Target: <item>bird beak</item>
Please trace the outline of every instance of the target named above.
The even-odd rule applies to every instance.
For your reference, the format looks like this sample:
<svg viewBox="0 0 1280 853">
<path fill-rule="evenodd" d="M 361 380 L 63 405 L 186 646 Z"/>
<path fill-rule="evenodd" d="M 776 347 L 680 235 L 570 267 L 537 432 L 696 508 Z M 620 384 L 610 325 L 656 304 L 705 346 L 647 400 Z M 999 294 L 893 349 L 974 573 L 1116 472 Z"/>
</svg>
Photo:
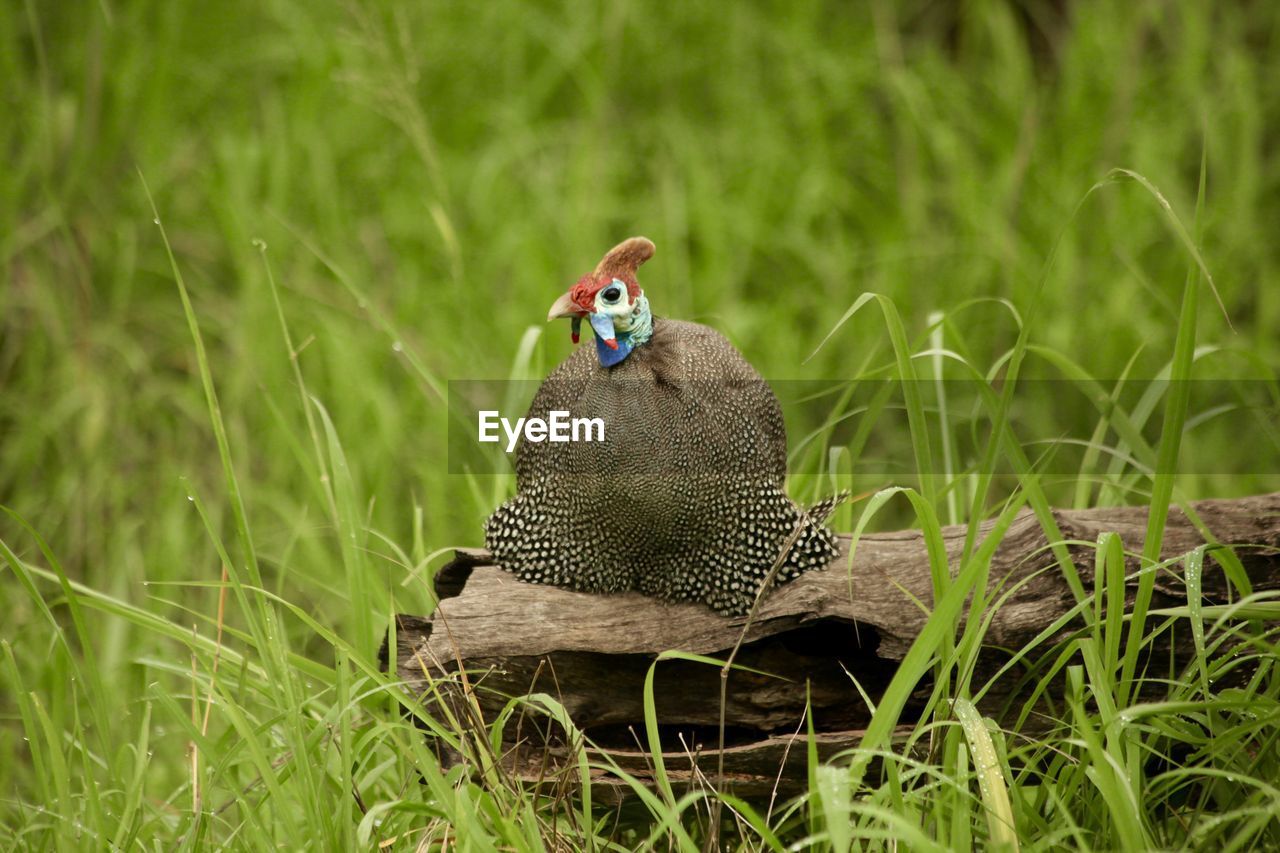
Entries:
<svg viewBox="0 0 1280 853">
<path fill-rule="evenodd" d="M 604 344 L 615 351 L 618 347 L 613 321 L 609 315 L 593 313 L 589 315 L 571 300 L 570 295 L 566 291 L 552 306 L 548 314 L 548 322 L 559 318 L 568 317 L 572 320 L 571 338 L 575 344 L 579 342 L 579 333 L 582 317 L 587 316 L 592 328 Z"/>
<path fill-rule="evenodd" d="M 559 318 L 568 317 L 580 317 L 585 313 L 574 303 L 568 291 L 560 296 L 550 308 L 547 319 L 549 322 Z"/>
<path fill-rule="evenodd" d="M 571 318 L 571 337 L 574 344 L 579 343 L 581 322 L 585 312 L 572 300 L 570 292 L 566 292 L 559 297 L 550 309 L 547 318 L 548 322 L 561 318 L 567 317 Z"/>
</svg>

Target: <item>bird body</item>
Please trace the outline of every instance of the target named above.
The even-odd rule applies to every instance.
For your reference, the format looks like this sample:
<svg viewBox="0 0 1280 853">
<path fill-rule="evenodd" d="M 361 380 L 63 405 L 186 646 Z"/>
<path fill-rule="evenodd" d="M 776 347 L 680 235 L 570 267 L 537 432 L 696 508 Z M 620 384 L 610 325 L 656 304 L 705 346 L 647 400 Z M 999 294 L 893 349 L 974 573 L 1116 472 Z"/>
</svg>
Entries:
<svg viewBox="0 0 1280 853">
<path fill-rule="evenodd" d="M 701 602 L 726 615 L 745 614 L 792 534 L 796 538 L 775 574 L 781 583 L 835 558 L 835 537 L 821 524 L 829 506 L 806 514 L 785 494 L 786 438 L 781 408 L 767 383 L 722 335 L 704 325 L 651 316 L 633 271 L 652 251 L 652 243 L 636 237 L 615 248 L 591 276 L 586 276 L 552 309 L 592 323 L 598 346 L 579 349 L 554 370 L 535 395 L 528 417 L 545 418 L 553 411 L 568 411 L 573 418 L 600 418 L 604 424 L 604 441 L 563 444 L 522 442 L 516 456 L 517 495 L 497 510 L 486 523 L 486 542 L 499 564 L 523 580 L 600 593 L 634 590 L 665 599 Z M 611 312 L 587 312 L 612 297 L 621 304 Z M 605 268 L 621 254 L 628 265 L 619 271 Z"/>
</svg>

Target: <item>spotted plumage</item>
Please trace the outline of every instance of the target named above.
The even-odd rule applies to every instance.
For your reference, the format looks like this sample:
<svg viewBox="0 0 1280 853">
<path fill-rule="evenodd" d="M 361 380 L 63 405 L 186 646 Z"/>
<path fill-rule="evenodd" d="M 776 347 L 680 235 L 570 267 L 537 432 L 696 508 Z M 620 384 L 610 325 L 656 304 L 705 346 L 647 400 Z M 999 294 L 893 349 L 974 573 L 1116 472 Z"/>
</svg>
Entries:
<svg viewBox="0 0 1280 853">
<path fill-rule="evenodd" d="M 598 346 L 579 348 L 551 374 L 536 395 L 527 416 L 546 418 L 552 410 L 567 410 L 571 416 L 604 419 L 604 442 L 521 443 L 516 455 L 517 495 L 498 509 L 486 522 L 486 543 L 500 565 L 523 580 L 600 593 L 634 590 L 664 599 L 700 602 L 725 615 L 746 614 L 788 539 L 800 528 L 774 580 L 780 584 L 835 558 L 836 538 L 821 524 L 834 504 L 828 501 L 805 513 L 785 494 L 786 436 L 781 410 L 769 386 L 721 334 L 698 324 L 653 317 L 635 279 L 635 268 L 652 254 L 652 244 L 640 237 L 615 247 L 593 274 L 576 283 L 551 313 L 590 320 Z"/>
</svg>

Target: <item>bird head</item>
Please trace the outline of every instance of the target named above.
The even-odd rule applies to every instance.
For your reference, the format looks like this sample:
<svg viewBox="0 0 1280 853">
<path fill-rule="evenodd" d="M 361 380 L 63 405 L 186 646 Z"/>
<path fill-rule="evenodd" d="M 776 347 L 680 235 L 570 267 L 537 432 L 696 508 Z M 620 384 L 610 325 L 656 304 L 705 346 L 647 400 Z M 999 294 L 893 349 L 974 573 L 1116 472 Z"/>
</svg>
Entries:
<svg viewBox="0 0 1280 853">
<path fill-rule="evenodd" d="M 652 328 L 648 302 L 636 278 L 636 269 L 654 254 L 654 244 L 644 237 L 633 237 L 617 245 L 606 254 L 593 272 L 583 276 L 553 304 L 548 314 L 548 321 L 563 317 L 571 317 L 571 333 L 574 343 L 579 342 L 581 321 L 586 318 L 596 333 L 597 349 L 602 364 L 607 367 L 620 362 L 636 347 L 648 340 Z"/>
</svg>

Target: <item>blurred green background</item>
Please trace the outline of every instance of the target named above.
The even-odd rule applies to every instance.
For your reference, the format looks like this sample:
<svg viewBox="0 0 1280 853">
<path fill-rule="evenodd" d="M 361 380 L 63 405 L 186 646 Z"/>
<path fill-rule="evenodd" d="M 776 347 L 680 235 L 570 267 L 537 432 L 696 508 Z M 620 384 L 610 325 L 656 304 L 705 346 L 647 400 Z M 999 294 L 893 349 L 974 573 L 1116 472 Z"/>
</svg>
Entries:
<svg viewBox="0 0 1280 853">
<path fill-rule="evenodd" d="M 287 0 L 215 3 L 29 0 L 0 7 L 0 141 L 0 499 L 44 536 L 73 579 L 185 625 L 212 614 L 220 561 L 188 494 L 205 502 L 213 531 L 230 538 L 233 522 L 190 333 L 142 180 L 150 187 L 198 318 L 266 584 L 341 633 L 353 630 L 345 571 L 367 571 L 382 609 L 427 607 L 421 587 L 400 582 L 435 549 L 481 542 L 481 522 L 511 482 L 448 474 L 444 454 L 448 380 L 540 377 L 571 350 L 566 328 L 552 325 L 535 341 L 549 303 L 620 238 L 644 233 L 659 247 L 640 277 L 658 314 L 702 321 L 722 330 L 769 379 L 832 379 L 893 369 L 883 317 L 865 307 L 808 362 L 804 360 L 863 291 L 891 296 L 917 352 L 939 344 L 994 375 L 1019 332 L 1015 312 L 1032 320 L 1029 341 L 1071 359 L 1100 382 L 1157 376 L 1170 362 L 1189 253 L 1152 190 L 1127 177 L 1088 192 L 1118 167 L 1143 175 L 1196 240 L 1234 326 L 1203 292 L 1195 376 L 1272 378 L 1280 359 L 1280 163 L 1280 4 L 1268 2 L 679 2 L 304 3 Z M 321 426 L 318 456 L 282 329 L 267 274 L 273 275 L 307 392 L 325 407 L 348 464 L 363 531 L 354 565 L 341 554 L 319 458 L 334 463 Z M 102 670 L 117 676 L 122 707 L 158 675 L 144 661 L 173 655 L 172 645 L 123 619 L 95 619 Z M 7 580 L 0 585 L 5 638 L 29 657 L 29 682 L 58 696 L 57 673 L 38 670 L 50 633 L 27 597 Z M 1250 442 L 1226 430 L 1194 452 L 1220 455 L 1239 476 L 1182 482 L 1183 497 L 1227 496 L 1276 488 L 1274 474 L 1249 473 Z M 39 561 L 34 541 L 12 518 L 0 517 L 0 537 L 24 558 Z M 289 623 L 298 648 L 324 657 L 329 649 L 301 624 Z M 1088 503 L 1108 496 L 1073 483 L 1054 497 Z M 907 434 L 879 434 L 881 452 L 912 453 Z M 1061 367 L 1031 355 L 1028 376 L 1062 377 Z M 1208 178 L 1199 226 L 1193 224 L 1203 154 Z M 0 724 L 0 751 L 13 755 L 19 731 Z M 1082 411 L 1077 437 L 1088 439 L 1098 414 Z M 180 745 L 169 770 L 182 778 Z"/>
</svg>

